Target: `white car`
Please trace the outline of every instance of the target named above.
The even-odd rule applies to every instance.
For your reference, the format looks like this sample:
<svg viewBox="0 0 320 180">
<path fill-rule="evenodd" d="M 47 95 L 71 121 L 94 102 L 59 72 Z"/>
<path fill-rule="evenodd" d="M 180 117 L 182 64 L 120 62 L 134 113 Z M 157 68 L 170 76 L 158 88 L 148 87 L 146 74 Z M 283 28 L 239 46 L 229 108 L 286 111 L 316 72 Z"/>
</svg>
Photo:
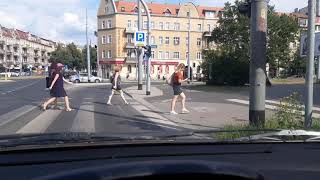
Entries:
<svg viewBox="0 0 320 180">
<path fill-rule="evenodd" d="M 72 82 L 76 83 L 87 82 L 88 82 L 88 74 L 86 73 L 79 73 L 79 74 L 71 76 L 69 80 Z M 102 82 L 102 78 L 101 78 L 91 75 L 90 78 L 90 82 L 93 82 L 98 83 Z"/>
</svg>

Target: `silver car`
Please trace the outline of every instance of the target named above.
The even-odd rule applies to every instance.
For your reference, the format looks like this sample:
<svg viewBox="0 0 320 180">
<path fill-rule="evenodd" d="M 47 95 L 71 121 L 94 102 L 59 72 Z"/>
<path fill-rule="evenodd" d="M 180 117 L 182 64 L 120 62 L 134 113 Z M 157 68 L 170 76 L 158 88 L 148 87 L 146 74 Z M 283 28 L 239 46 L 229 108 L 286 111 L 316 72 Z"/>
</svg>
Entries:
<svg viewBox="0 0 320 180">
<path fill-rule="evenodd" d="M 79 73 L 79 74 L 71 76 L 70 79 L 70 81 L 75 83 L 88 82 L 88 74 L 86 73 Z M 101 78 L 91 75 L 90 78 L 90 82 L 93 82 L 98 83 L 102 82 L 102 78 Z"/>
</svg>

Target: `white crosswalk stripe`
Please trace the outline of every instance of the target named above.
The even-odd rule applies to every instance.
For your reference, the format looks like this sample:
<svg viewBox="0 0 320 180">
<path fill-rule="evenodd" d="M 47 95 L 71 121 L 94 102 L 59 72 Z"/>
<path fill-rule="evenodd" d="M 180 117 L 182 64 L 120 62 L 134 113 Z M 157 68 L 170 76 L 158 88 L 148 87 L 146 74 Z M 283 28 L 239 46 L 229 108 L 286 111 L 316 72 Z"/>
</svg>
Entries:
<svg viewBox="0 0 320 180">
<path fill-rule="evenodd" d="M 73 132 L 95 132 L 95 128 L 94 111 L 94 106 L 91 102 L 91 104 L 86 103 L 88 104 L 83 104 L 81 105 L 77 114 L 74 120 L 71 130 Z"/>
<path fill-rule="evenodd" d="M 55 121 L 62 111 L 58 110 L 48 110 L 42 113 L 23 127 L 17 131 L 18 134 L 31 133 L 44 133 L 51 124 Z"/>
<path fill-rule="evenodd" d="M 280 103 L 279 101 L 270 100 L 266 100 L 266 106 L 265 104 L 266 109 L 275 110 L 279 108 L 277 107 L 281 104 Z M 249 101 L 248 100 L 234 99 L 226 99 L 226 101 L 232 102 L 240 104 L 249 105 Z M 313 113 L 313 117 L 316 118 L 320 118 L 320 114 L 318 113 Z M 313 110 L 319 112 L 320 112 L 320 108 L 316 107 L 313 107 Z M 304 111 L 301 112 L 304 114 Z M 269 105 L 272 104 L 274 105 Z M 302 107 L 304 107 L 303 105 Z M 270 104 L 267 104 L 268 103 Z"/>
<path fill-rule="evenodd" d="M 37 108 L 37 106 L 29 105 L 25 105 L 21 107 L 7 113 L 0 116 L 0 126 L 2 126 L 10 122 L 11 122 L 27 113 L 32 111 L 33 110 Z"/>
</svg>

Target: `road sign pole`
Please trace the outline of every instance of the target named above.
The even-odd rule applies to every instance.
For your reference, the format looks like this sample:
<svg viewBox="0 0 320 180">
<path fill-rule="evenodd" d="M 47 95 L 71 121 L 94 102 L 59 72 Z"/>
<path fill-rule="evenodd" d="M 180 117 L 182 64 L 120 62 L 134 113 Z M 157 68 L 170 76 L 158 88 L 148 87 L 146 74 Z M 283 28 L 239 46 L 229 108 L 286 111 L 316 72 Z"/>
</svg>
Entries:
<svg viewBox="0 0 320 180">
<path fill-rule="evenodd" d="M 312 117 L 313 97 L 313 81 L 314 61 L 315 40 L 315 21 L 316 11 L 315 13 L 316 7 L 316 0 L 309 0 L 308 3 L 308 28 L 307 47 L 309 47 L 307 51 L 307 57 L 308 61 L 307 62 L 306 83 L 306 89 L 305 110 L 305 128 L 311 128 L 312 124 Z"/>
<path fill-rule="evenodd" d="M 141 47 L 139 47 L 137 53 L 138 51 L 138 90 L 142 90 L 143 88 L 143 84 L 142 80 L 143 76 L 143 70 L 142 72 L 143 66 L 142 68 L 143 58 L 143 54 L 142 50 L 143 51 Z M 138 31 L 141 31 L 142 29 L 142 19 L 141 8 L 141 4 L 140 0 L 137 0 L 138 10 Z"/>
<path fill-rule="evenodd" d="M 251 50 L 250 73 L 250 97 L 249 116 L 250 124 L 259 127 L 264 126 L 265 118 L 265 107 L 266 85 L 266 46 L 267 24 L 267 0 L 252 0 L 251 9 L 251 42 Z"/>
</svg>

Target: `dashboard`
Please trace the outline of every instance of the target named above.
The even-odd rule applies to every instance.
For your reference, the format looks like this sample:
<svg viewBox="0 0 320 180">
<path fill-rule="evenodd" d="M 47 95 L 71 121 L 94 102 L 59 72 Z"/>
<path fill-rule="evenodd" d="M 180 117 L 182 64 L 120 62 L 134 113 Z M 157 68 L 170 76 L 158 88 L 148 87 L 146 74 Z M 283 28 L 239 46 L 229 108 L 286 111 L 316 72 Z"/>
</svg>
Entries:
<svg viewBox="0 0 320 180">
<path fill-rule="evenodd" d="M 310 179 L 319 179 L 320 175 L 320 143 L 262 143 L 246 144 L 186 143 L 168 142 L 166 143 L 132 143 L 124 144 L 116 143 L 112 144 L 108 143 L 90 144 L 85 145 L 81 144 L 74 144 L 71 146 L 53 145 L 43 148 L 39 148 L 9 149 L 0 151 L 0 169 L 1 179 L 39 179 L 43 180 L 74 179 L 158 179 L 170 178 L 233 179 L 250 179 L 254 180 L 271 179 L 288 179 L 292 180 L 301 179 L 305 180 Z"/>
</svg>

